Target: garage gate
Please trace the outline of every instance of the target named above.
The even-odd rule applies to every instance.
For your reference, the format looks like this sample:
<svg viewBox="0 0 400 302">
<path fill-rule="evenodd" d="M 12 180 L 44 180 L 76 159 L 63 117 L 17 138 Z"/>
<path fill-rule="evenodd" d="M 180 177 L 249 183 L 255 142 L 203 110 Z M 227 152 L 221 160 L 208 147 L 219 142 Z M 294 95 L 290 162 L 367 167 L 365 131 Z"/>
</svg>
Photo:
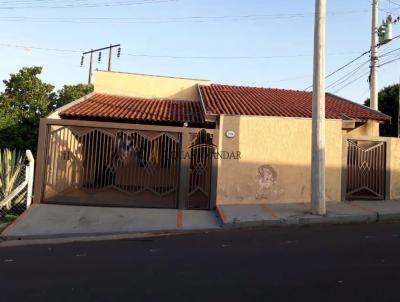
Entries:
<svg viewBox="0 0 400 302">
<path fill-rule="evenodd" d="M 190 128 L 149 126 L 63 120 L 42 120 L 39 146 L 45 146 L 38 156 L 42 156 L 42 185 L 39 184 L 41 202 L 50 203 L 139 207 L 202 209 L 213 208 L 213 193 L 212 179 L 216 171 L 213 161 L 213 141 L 215 137 L 215 130 Z M 203 140 L 208 140 L 206 145 Z"/>
</svg>

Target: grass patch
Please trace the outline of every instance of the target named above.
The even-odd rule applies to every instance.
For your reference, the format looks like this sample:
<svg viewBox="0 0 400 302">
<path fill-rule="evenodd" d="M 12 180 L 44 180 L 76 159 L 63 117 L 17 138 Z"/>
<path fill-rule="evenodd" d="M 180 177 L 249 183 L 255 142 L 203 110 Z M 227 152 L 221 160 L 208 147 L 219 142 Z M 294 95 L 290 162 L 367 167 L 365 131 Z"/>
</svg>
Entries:
<svg viewBox="0 0 400 302">
<path fill-rule="evenodd" d="M 0 224 L 5 223 L 10 223 L 14 221 L 18 216 L 10 214 L 6 214 L 4 217 L 0 217 Z"/>
</svg>

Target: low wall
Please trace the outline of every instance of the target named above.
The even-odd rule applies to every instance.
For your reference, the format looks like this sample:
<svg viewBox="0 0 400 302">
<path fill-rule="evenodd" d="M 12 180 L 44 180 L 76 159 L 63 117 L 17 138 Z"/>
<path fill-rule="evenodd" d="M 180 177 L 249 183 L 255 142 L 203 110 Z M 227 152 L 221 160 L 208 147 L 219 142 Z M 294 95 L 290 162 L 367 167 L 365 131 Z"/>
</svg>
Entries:
<svg viewBox="0 0 400 302">
<path fill-rule="evenodd" d="M 390 160 L 390 199 L 400 199 L 400 139 L 396 138 L 391 138 L 389 139 L 390 145 L 390 154 L 389 152 Z"/>
<path fill-rule="evenodd" d="M 272 202 L 310 202 L 311 162 L 311 119 L 303 118 L 288 118 L 241 116 L 221 116 L 220 123 L 219 150 L 234 151 L 240 151 L 242 159 L 219 159 L 218 164 L 218 175 L 217 204 L 246 204 Z M 341 201 L 342 146 L 342 120 L 328 120 L 326 124 L 326 195 L 328 201 Z M 227 138 L 226 131 L 234 131 L 235 135 L 233 138 Z"/>
</svg>

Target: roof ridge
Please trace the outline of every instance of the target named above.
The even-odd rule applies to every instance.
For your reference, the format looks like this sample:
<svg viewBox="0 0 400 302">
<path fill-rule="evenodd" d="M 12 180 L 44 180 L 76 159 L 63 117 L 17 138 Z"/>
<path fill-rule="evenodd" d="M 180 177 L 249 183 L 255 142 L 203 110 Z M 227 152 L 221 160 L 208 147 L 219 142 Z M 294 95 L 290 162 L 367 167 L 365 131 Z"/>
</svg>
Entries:
<svg viewBox="0 0 400 302">
<path fill-rule="evenodd" d="M 279 88 L 257 86 L 235 85 L 227 84 L 214 83 L 210 85 L 200 85 L 200 84 L 198 85 L 202 87 L 217 86 L 225 86 L 237 88 L 246 88 L 255 89 L 270 90 L 274 90 L 290 92 L 299 92 L 309 94 L 312 92 L 308 91 L 295 89 Z"/>
</svg>

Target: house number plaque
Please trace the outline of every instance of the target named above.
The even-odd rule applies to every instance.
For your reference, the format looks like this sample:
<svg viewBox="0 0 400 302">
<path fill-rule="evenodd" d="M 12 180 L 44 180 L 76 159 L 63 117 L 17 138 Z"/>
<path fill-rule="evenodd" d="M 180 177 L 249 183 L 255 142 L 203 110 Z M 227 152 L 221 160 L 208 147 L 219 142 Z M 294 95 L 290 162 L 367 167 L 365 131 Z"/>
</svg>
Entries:
<svg viewBox="0 0 400 302">
<path fill-rule="evenodd" d="M 236 134 L 234 130 L 227 130 L 226 133 L 226 137 L 229 138 L 234 138 Z"/>
</svg>

